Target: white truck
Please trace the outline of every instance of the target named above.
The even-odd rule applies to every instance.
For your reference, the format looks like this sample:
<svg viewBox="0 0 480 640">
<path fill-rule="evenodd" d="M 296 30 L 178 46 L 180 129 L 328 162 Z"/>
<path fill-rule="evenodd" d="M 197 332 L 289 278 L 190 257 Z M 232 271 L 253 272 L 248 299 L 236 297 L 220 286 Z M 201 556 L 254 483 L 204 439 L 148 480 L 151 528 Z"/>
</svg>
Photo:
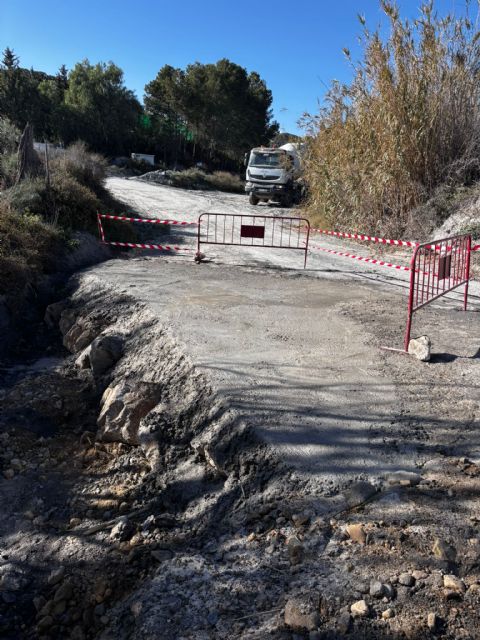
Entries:
<svg viewBox="0 0 480 640">
<path fill-rule="evenodd" d="M 300 179 L 302 171 L 301 162 L 301 145 L 297 143 L 288 143 L 278 147 L 263 147 L 253 148 L 249 153 L 245 154 L 246 176 L 245 190 L 249 197 L 250 204 L 256 205 L 261 201 L 266 202 L 270 201 L 277 202 L 286 207 L 290 206 L 294 203 L 299 201 L 301 193 L 301 184 Z"/>
</svg>

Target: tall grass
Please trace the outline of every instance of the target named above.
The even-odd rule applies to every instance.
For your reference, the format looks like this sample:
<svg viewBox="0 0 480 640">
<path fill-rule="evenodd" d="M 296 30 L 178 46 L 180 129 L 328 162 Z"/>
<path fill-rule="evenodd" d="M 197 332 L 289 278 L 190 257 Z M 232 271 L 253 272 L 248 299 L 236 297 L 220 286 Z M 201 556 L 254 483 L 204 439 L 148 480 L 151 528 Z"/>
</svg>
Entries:
<svg viewBox="0 0 480 640">
<path fill-rule="evenodd" d="M 315 116 L 306 118 L 305 125 L 310 136 L 306 161 L 306 178 L 309 188 L 308 212 L 313 221 L 335 227 L 396 235 L 413 227 L 412 215 L 416 206 L 427 200 L 440 184 L 467 184 L 480 176 L 480 39 L 474 23 L 468 17 L 438 16 L 433 1 L 421 5 L 418 19 L 412 22 L 402 19 L 396 4 L 382 0 L 380 4 L 389 21 L 389 36 L 384 40 L 378 31 L 370 31 L 361 17 L 363 56 L 359 62 L 353 61 L 348 50 L 344 51 L 354 70 L 354 77 L 350 84 L 333 83 L 326 97 L 326 106 Z"/>
</svg>

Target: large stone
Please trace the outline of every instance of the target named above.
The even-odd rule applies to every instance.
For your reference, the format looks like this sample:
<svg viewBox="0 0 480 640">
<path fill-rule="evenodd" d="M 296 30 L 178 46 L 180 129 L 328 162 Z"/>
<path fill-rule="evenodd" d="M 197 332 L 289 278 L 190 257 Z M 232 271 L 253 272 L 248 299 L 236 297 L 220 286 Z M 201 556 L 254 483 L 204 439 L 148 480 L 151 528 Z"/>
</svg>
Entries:
<svg viewBox="0 0 480 640">
<path fill-rule="evenodd" d="M 453 547 L 443 540 L 439 538 L 435 538 L 432 550 L 434 555 L 440 560 L 450 562 L 454 562 L 456 559 L 456 551 Z"/>
<path fill-rule="evenodd" d="M 44 321 L 49 328 L 54 328 L 58 326 L 62 313 L 66 309 L 67 302 L 64 300 L 57 302 L 53 303 L 47 306 L 44 316 Z"/>
<path fill-rule="evenodd" d="M 95 377 L 100 376 L 113 366 L 123 354 L 123 341 L 120 337 L 112 335 L 102 335 L 95 338 L 92 343 L 83 350 L 76 361 L 76 365 L 83 369 L 91 368 Z"/>
<path fill-rule="evenodd" d="M 465 593 L 466 587 L 463 580 L 454 575 L 450 574 L 443 576 L 443 585 L 445 589 L 451 590 L 457 593 Z"/>
<path fill-rule="evenodd" d="M 295 630 L 302 631 L 311 631 L 317 628 L 320 624 L 319 605 L 318 598 L 305 596 L 293 598 L 288 600 L 285 607 L 284 621 L 286 625 Z"/>
<path fill-rule="evenodd" d="M 422 477 L 419 473 L 404 470 L 400 470 L 387 474 L 387 480 L 388 484 L 392 485 L 409 486 L 415 486 L 419 484 L 422 478 Z"/>
<path fill-rule="evenodd" d="M 431 342 L 429 337 L 424 335 L 416 338 L 412 338 L 409 343 L 408 348 L 408 353 L 412 355 L 421 361 L 426 362 L 430 360 L 431 354 Z"/>
<path fill-rule="evenodd" d="M 353 523 L 346 526 L 346 531 L 351 540 L 360 544 L 366 544 L 366 534 L 363 527 L 361 523 Z"/>
<path fill-rule="evenodd" d="M 353 617 L 366 617 L 369 613 L 369 607 L 365 600 L 361 600 L 352 604 L 350 609 Z"/>
<path fill-rule="evenodd" d="M 348 507 L 352 508 L 365 502 L 375 495 L 377 488 L 369 482 L 363 481 L 358 481 L 349 486 L 343 493 L 344 498 Z"/>
<path fill-rule="evenodd" d="M 123 381 L 106 389 L 101 400 L 101 410 L 97 422 L 99 429 L 97 436 L 99 440 L 108 441 L 118 441 L 133 444 L 139 444 L 138 432 L 140 421 L 160 402 L 161 389 L 159 385 L 144 382 L 136 384 Z"/>
</svg>

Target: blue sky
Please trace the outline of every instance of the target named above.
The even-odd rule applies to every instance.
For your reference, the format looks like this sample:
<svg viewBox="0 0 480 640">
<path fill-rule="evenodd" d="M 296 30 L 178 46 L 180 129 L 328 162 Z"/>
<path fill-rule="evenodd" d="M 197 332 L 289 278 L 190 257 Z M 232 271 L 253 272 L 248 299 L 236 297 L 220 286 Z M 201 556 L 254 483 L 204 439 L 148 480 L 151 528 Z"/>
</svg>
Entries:
<svg viewBox="0 0 480 640">
<path fill-rule="evenodd" d="M 355 56 L 359 51 L 357 41 L 361 29 L 356 14 L 363 13 L 372 29 L 384 19 L 377 0 L 316 0 L 252 0 L 240 2 L 213 0 L 192 1 L 100 0 L 0 0 L 0 49 L 11 46 L 19 56 L 22 65 L 54 74 L 62 63 L 69 68 L 86 57 L 92 62 L 112 60 L 124 70 L 126 84 L 142 100 L 144 87 L 164 64 L 182 68 L 195 61 L 207 63 L 226 57 L 250 71 L 255 70 L 265 79 L 274 96 L 274 115 L 284 130 L 297 133 L 297 121 L 304 111 L 315 113 L 331 79 L 349 80 L 350 70 L 341 50 L 347 46 Z M 463 0 L 437 0 L 436 5 L 440 14 L 450 11 L 460 12 L 464 5 Z M 415 18 L 421 0 L 398 0 L 402 14 Z"/>
</svg>

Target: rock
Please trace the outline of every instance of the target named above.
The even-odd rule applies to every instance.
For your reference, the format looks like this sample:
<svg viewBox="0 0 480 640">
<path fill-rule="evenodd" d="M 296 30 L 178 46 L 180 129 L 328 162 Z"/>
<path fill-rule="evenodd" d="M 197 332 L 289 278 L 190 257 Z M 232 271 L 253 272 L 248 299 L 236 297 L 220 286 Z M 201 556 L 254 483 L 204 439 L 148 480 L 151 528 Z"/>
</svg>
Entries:
<svg viewBox="0 0 480 640">
<path fill-rule="evenodd" d="M 77 316 L 77 312 L 73 309 L 64 309 L 60 314 L 60 318 L 58 324 L 59 324 L 59 328 L 63 336 L 65 336 L 75 323 Z"/>
<path fill-rule="evenodd" d="M 15 475 L 15 471 L 13 469 L 9 468 L 8 468 L 4 470 L 3 473 L 4 478 L 8 480 L 12 479 Z"/>
<path fill-rule="evenodd" d="M 428 336 L 419 336 L 418 338 L 414 338 L 410 340 L 408 347 L 408 353 L 412 355 L 421 361 L 426 362 L 430 360 L 431 354 L 431 342 Z"/>
<path fill-rule="evenodd" d="M 296 527 L 302 526 L 308 524 L 308 523 L 310 519 L 310 514 L 303 512 L 305 513 L 293 514 L 291 518 L 293 520 L 292 521 Z"/>
<path fill-rule="evenodd" d="M 134 385 L 123 381 L 106 389 L 101 400 L 101 410 L 97 422 L 99 427 L 98 438 L 104 441 L 119 441 L 131 444 L 138 444 L 138 432 L 140 421 L 159 403 L 161 392 L 160 385 L 142 382 Z"/>
<path fill-rule="evenodd" d="M 127 516 L 122 516 L 118 521 L 113 527 L 110 534 L 110 539 L 122 542 L 130 539 L 134 531 L 134 528 L 132 524 L 128 519 Z"/>
<path fill-rule="evenodd" d="M 415 570 L 411 572 L 416 581 L 420 580 L 424 580 L 427 579 L 428 575 L 429 574 L 425 571 L 421 570 Z"/>
<path fill-rule="evenodd" d="M 47 306 L 44 316 L 44 321 L 49 328 L 54 328 L 58 326 L 62 312 L 65 310 L 67 303 L 65 300 L 53 303 Z"/>
<path fill-rule="evenodd" d="M 351 626 L 351 617 L 348 612 L 344 612 L 339 615 L 336 621 L 336 628 L 342 635 L 346 635 L 349 631 Z"/>
<path fill-rule="evenodd" d="M 78 625 L 73 628 L 71 633 L 70 636 L 70 640 L 85 640 L 85 636 L 81 626 Z"/>
<path fill-rule="evenodd" d="M 370 584 L 369 593 L 372 597 L 376 598 L 380 598 L 385 597 L 386 593 L 385 585 L 381 582 L 377 580 L 372 580 Z"/>
<path fill-rule="evenodd" d="M 457 593 L 465 593 L 466 587 L 463 580 L 452 574 L 448 574 L 443 576 L 443 585 L 445 589 L 451 590 Z"/>
<path fill-rule="evenodd" d="M 52 626 L 53 622 L 53 618 L 49 615 L 46 616 L 42 618 L 41 618 L 37 625 L 37 629 L 40 631 L 45 631 L 50 627 Z"/>
<path fill-rule="evenodd" d="M 343 496 L 349 508 L 356 506 L 365 502 L 373 496 L 377 492 L 377 488 L 370 483 L 365 481 L 360 481 L 354 483 L 343 492 Z"/>
<path fill-rule="evenodd" d="M 157 550 L 152 550 L 151 553 L 152 557 L 156 559 L 157 561 L 161 562 L 172 559 L 174 555 L 173 551 L 169 549 L 155 549 Z"/>
<path fill-rule="evenodd" d="M 320 623 L 320 617 L 318 609 L 318 599 L 312 599 L 306 596 L 304 597 L 292 598 L 288 600 L 285 607 L 284 620 L 286 625 L 295 630 L 302 631 L 302 630 L 311 631 L 316 629 Z"/>
<path fill-rule="evenodd" d="M 19 472 L 21 471 L 23 466 L 21 460 L 17 458 L 12 458 L 10 461 L 10 468 L 12 468 L 15 472 Z"/>
<path fill-rule="evenodd" d="M 360 544 L 366 544 L 366 534 L 364 530 L 363 525 L 359 523 L 355 523 L 353 524 L 348 524 L 346 527 L 346 531 L 351 540 Z"/>
<path fill-rule="evenodd" d="M 53 570 L 50 574 L 47 580 L 48 585 L 53 586 L 60 582 L 64 577 L 65 575 L 65 567 L 61 567 Z"/>
<path fill-rule="evenodd" d="M 411 587 L 415 585 L 415 580 L 412 574 L 408 573 L 401 573 L 398 579 L 398 583 L 403 586 L 407 587 Z"/>
<path fill-rule="evenodd" d="M 369 613 L 369 607 L 365 600 L 359 600 L 351 605 L 350 609 L 352 614 L 354 618 L 362 617 L 366 617 Z"/>
<path fill-rule="evenodd" d="M 433 545 L 432 550 L 434 555 L 439 559 L 444 561 L 453 562 L 456 560 L 456 550 L 450 545 L 440 538 L 436 538 Z"/>
<path fill-rule="evenodd" d="M 113 366 L 118 361 L 122 355 L 124 346 L 123 341 L 120 337 L 111 335 L 101 335 L 94 339 L 93 341 L 82 354 L 83 358 L 88 360 L 94 376 L 98 377 Z"/>
<path fill-rule="evenodd" d="M 64 582 L 55 592 L 53 599 L 55 603 L 59 602 L 63 600 L 68 600 L 72 597 L 73 593 L 73 588 L 71 582 Z"/>
<path fill-rule="evenodd" d="M 419 484 L 422 478 L 420 474 L 413 472 L 400 470 L 395 472 L 389 473 L 386 477 L 388 484 L 392 485 L 409 486 L 415 486 Z"/>
<path fill-rule="evenodd" d="M 427 618 L 427 626 L 430 630 L 434 630 L 437 628 L 438 624 L 438 619 L 437 615 L 433 612 L 429 612 Z"/>
<path fill-rule="evenodd" d="M 390 619 L 394 617 L 395 613 L 393 609 L 391 608 L 389 608 L 382 612 L 382 618 L 386 620 L 386 619 Z"/>
<path fill-rule="evenodd" d="M 40 612 L 45 605 L 46 603 L 46 599 L 42 596 L 38 596 L 33 598 L 33 602 L 36 612 Z"/>
<path fill-rule="evenodd" d="M 80 518 L 76 517 L 72 517 L 69 522 L 69 524 L 70 528 L 74 528 L 80 525 L 82 521 L 81 520 Z"/>
<path fill-rule="evenodd" d="M 297 565 L 301 563 L 303 559 L 304 552 L 304 548 L 303 546 L 296 536 L 291 536 L 287 541 L 287 546 L 289 558 L 291 565 Z"/>
</svg>

